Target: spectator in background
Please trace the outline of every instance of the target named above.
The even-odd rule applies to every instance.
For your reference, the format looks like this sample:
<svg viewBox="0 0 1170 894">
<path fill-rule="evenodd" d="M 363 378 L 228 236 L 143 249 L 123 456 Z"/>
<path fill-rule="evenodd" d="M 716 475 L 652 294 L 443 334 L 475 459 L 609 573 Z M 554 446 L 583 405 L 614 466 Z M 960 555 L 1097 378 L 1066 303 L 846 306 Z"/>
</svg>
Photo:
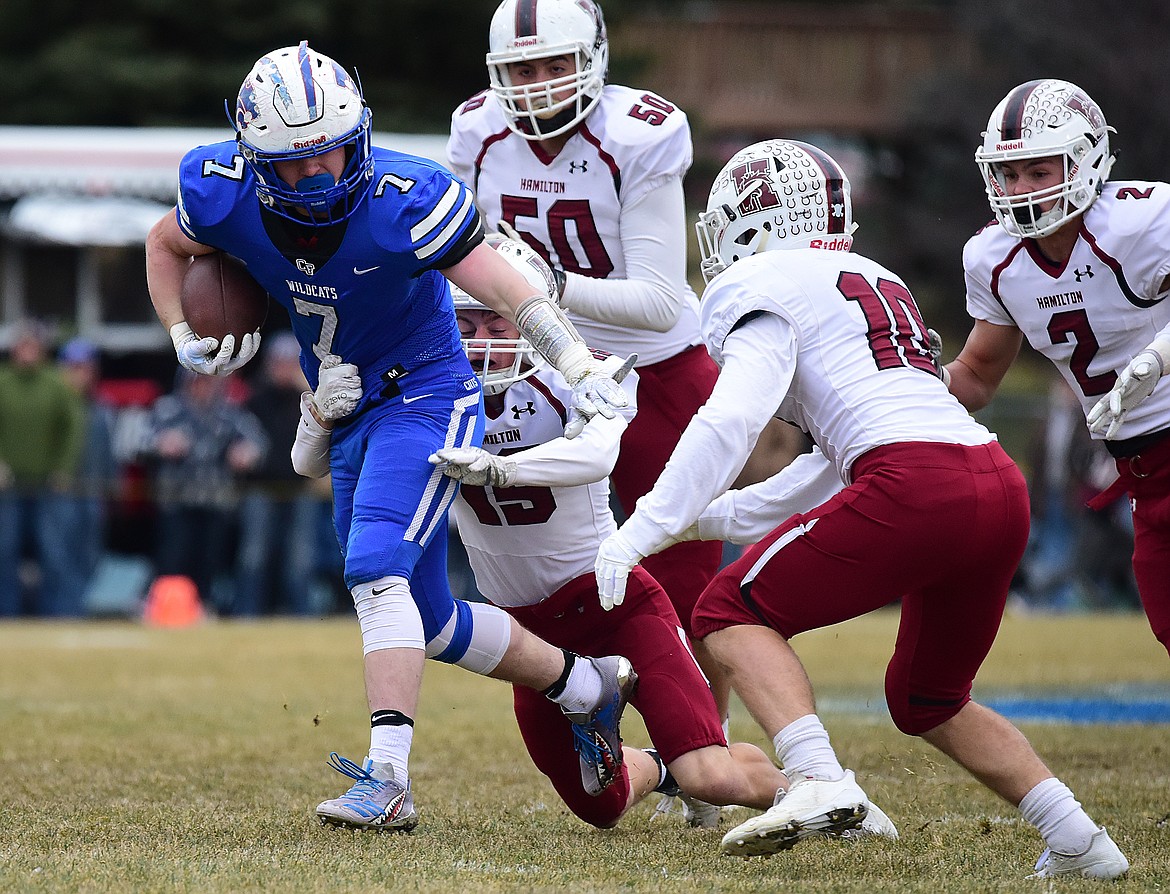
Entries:
<svg viewBox="0 0 1170 894">
<path fill-rule="evenodd" d="M 26 537 L 33 537 L 40 581 L 30 594 L 32 611 L 49 616 L 68 616 L 80 613 L 82 595 L 75 586 L 77 555 L 62 519 L 68 512 L 66 490 L 72 483 L 83 441 L 84 421 L 82 402 L 48 360 L 49 335 L 45 327 L 37 321 L 26 321 L 17 326 L 9 363 L 0 366 L 0 616 L 20 616 L 25 603 L 20 571 Z"/>
<path fill-rule="evenodd" d="M 213 604 L 223 577 L 230 569 L 231 532 L 238 503 L 238 478 L 257 469 L 262 462 L 269 445 L 262 426 L 251 412 L 226 400 L 226 379 L 179 370 L 174 393 L 160 397 L 152 407 L 142 457 L 151 467 L 158 512 L 155 574 L 161 575 L 184 575 L 194 580 L 205 605 Z"/>
<path fill-rule="evenodd" d="M 1131 608 L 1140 606 L 1129 556 L 1133 547 L 1133 524 L 1128 502 L 1119 495 L 1100 511 L 1089 510 L 1085 503 L 1113 482 L 1117 469 L 1102 441 L 1094 440 L 1085 426 L 1082 405 L 1065 380 L 1056 375 L 1050 386 L 1045 417 L 1032 450 L 1030 488 L 1032 526 L 1028 549 L 1021 565 L 1020 590 L 1030 606 L 1056 610 Z"/>
<path fill-rule="evenodd" d="M 282 449 L 268 449 L 264 461 L 248 474 L 240 508 L 235 594 L 230 613 L 236 616 L 253 616 L 282 608 L 294 614 L 312 614 L 318 606 L 314 581 L 319 564 L 316 532 L 321 514 L 331 518 L 331 505 L 310 488 L 308 481 L 294 472 L 288 452 Z M 246 405 L 260 423 L 271 445 L 291 444 L 297 433 L 301 394 L 309 386 L 300 366 L 300 347 L 294 335 L 287 331 L 268 336 L 264 342 L 262 376 Z"/>
<path fill-rule="evenodd" d="M 84 423 L 81 449 L 73 482 L 67 497 L 69 505 L 67 542 L 71 544 L 74 561 L 72 567 L 74 583 L 66 589 L 83 597 L 106 549 L 107 505 L 117 483 L 118 467 L 113 448 L 115 410 L 97 396 L 96 390 L 100 377 L 99 351 L 95 343 L 83 338 L 74 338 L 65 344 L 58 353 L 59 368 L 66 382 L 82 402 Z"/>
</svg>

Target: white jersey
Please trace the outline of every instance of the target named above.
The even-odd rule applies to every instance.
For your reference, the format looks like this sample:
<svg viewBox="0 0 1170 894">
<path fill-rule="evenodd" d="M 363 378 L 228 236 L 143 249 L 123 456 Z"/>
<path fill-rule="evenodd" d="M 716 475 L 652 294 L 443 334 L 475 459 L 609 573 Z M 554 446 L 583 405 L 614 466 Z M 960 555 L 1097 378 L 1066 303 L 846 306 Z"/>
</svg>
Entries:
<svg viewBox="0 0 1170 894">
<path fill-rule="evenodd" d="M 805 430 L 846 481 L 854 459 L 877 445 L 917 441 L 973 445 L 986 443 L 995 437 L 956 401 L 936 375 L 927 351 L 925 327 L 909 290 L 898 276 L 870 259 L 849 252 L 799 249 L 767 252 L 736 262 L 710 284 L 703 298 L 703 332 L 710 354 L 721 365 L 724 340 L 739 320 L 756 311 L 772 313 L 787 321 L 794 333 L 797 349 L 790 388 L 774 415 Z"/>
<path fill-rule="evenodd" d="M 616 459 L 621 435 L 636 410 L 637 373 L 631 373 L 622 384 L 632 403 L 612 421 L 596 416 L 573 442 L 563 439 L 567 408 L 571 405 L 572 391 L 559 373 L 547 367 L 506 389 L 501 410 L 489 397 L 483 449 L 496 455 L 518 454 L 517 485 L 505 488 L 462 486 L 452 511 L 480 592 L 491 602 L 502 607 L 538 604 L 574 578 L 592 573 L 598 545 L 617 528 L 609 503 L 608 475 Z M 576 479 L 591 482 L 551 487 L 551 482 Z"/>
<path fill-rule="evenodd" d="M 546 258 L 564 270 L 595 278 L 623 279 L 627 278 L 620 223 L 622 208 L 669 181 L 682 178 L 694 158 L 687 115 L 656 94 L 617 85 L 607 85 L 597 106 L 573 134 L 556 157 L 550 157 L 538 145 L 510 131 L 495 96 L 485 90 L 454 111 L 447 153 L 450 168 L 472 189 L 487 230 L 497 229 L 502 218 L 543 245 Z M 624 356 L 637 352 L 640 366 L 666 359 L 699 342 L 698 299 L 684 282 L 685 295 L 678 321 L 665 333 L 597 321 L 569 311 L 570 318 L 589 345 Z"/>
<path fill-rule="evenodd" d="M 1083 214 L 1080 236 L 1066 264 L 1056 266 L 1041 255 L 1034 240 L 1014 238 L 995 222 L 967 241 L 963 254 L 968 311 L 973 318 L 1019 329 L 1033 347 L 1053 362 L 1077 395 L 1086 414 L 1115 383 L 1117 373 L 1170 322 L 1170 301 L 1157 291 L 1170 270 L 1170 186 L 1165 182 L 1107 182 L 1102 196 Z M 1125 439 L 1170 427 L 1170 388 L 1162 387 L 1126 415 L 1117 438 Z"/>
<path fill-rule="evenodd" d="M 995 437 L 968 414 L 939 379 L 929 353 L 927 331 L 911 295 L 902 280 L 879 264 L 857 254 L 820 249 L 767 251 L 736 262 L 710 282 L 702 301 L 702 324 L 708 350 L 722 370 L 711 397 L 687 427 L 663 473 L 622 529 L 636 550 L 648 555 L 687 528 L 734 480 L 771 414 L 805 430 L 845 484 L 851 481 L 850 470 L 857 457 L 878 446 L 906 442 L 929 442 L 972 446 L 991 442 Z"/>
</svg>

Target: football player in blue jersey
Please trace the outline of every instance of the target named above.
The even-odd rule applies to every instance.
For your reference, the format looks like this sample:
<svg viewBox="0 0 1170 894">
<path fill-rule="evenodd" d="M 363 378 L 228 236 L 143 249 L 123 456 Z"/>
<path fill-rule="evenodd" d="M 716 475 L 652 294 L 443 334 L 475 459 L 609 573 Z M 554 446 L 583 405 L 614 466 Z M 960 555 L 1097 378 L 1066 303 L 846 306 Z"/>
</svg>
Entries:
<svg viewBox="0 0 1170 894">
<path fill-rule="evenodd" d="M 367 696 L 371 712 L 371 747 L 364 766 L 334 755 L 334 767 L 356 780 L 348 792 L 317 807 L 321 822 L 348 827 L 408 830 L 418 822 L 408 777 L 408 757 L 425 655 L 545 691 L 582 729 L 582 755 L 596 762 L 600 778 L 610 779 L 622 759 L 617 722 L 637 677 L 623 657 L 579 660 L 526 632 L 498 609 L 454 601 L 446 580 L 447 513 L 458 484 L 427 461 L 437 449 L 480 445 L 484 427 L 482 393 L 462 348 L 447 278 L 514 322 L 574 387 L 569 435 L 596 413 L 609 417 L 628 400 L 618 383 L 635 358 L 618 370 L 602 368 L 547 293 L 540 294 L 486 243 L 471 192 L 448 171 L 436 163 L 371 145 L 370 114 L 357 84 L 341 66 L 302 42 L 262 56 L 242 83 L 235 108 L 236 139 L 195 148 L 181 161 L 178 206 L 155 225 L 147 240 L 147 279 L 152 302 L 183 366 L 200 374 L 227 375 L 255 356 L 260 332 L 222 338 L 201 337 L 183 320 L 181 284 L 192 257 L 221 249 L 243 260 L 252 276 L 287 310 L 302 350 L 301 364 L 313 390 L 313 417 L 332 426 L 331 468 L 337 532 L 362 633 Z"/>
</svg>

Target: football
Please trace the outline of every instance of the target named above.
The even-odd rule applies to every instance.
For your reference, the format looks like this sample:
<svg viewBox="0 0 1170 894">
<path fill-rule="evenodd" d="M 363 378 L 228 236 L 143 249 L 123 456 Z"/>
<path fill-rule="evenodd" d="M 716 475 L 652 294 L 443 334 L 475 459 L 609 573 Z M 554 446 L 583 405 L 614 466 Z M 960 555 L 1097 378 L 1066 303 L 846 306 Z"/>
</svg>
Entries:
<svg viewBox="0 0 1170 894">
<path fill-rule="evenodd" d="M 185 320 L 198 337 L 213 337 L 221 341 L 229 333 L 234 335 L 237 348 L 243 335 L 259 330 L 266 319 L 269 297 L 264 289 L 248 272 L 243 262 L 224 252 L 218 251 L 195 257 L 184 276 L 181 289 L 180 300 Z"/>
</svg>

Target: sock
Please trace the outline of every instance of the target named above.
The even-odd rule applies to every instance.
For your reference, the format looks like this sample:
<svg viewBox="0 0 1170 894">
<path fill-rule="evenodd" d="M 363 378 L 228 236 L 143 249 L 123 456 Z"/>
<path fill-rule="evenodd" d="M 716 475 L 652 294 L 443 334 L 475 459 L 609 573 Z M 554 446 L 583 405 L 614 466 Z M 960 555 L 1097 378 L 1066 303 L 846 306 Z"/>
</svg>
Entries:
<svg viewBox="0 0 1170 894">
<path fill-rule="evenodd" d="M 653 758 L 658 767 L 659 773 L 659 780 L 657 785 L 655 786 L 654 791 L 662 794 L 673 796 L 678 796 L 680 792 L 680 788 L 664 762 L 661 758 L 657 750 L 648 748 L 642 750 Z"/>
<path fill-rule="evenodd" d="M 832 748 L 827 731 L 815 714 L 809 714 L 798 719 L 781 730 L 773 740 L 776 754 L 782 768 L 795 771 L 806 777 L 827 781 L 836 781 L 844 778 L 845 772 Z"/>
<path fill-rule="evenodd" d="M 560 705 L 565 713 L 586 713 L 595 707 L 601 695 L 603 681 L 599 672 L 591 661 L 581 659 L 573 653 L 566 651 L 566 673 L 562 673 L 561 678 L 544 692 L 550 699 Z M 564 681 L 560 691 L 555 690 Z"/>
<path fill-rule="evenodd" d="M 371 743 L 368 758 L 375 763 L 389 763 L 394 771 L 394 779 L 405 785 L 408 778 L 408 763 L 413 734 L 413 720 L 400 712 L 392 710 L 375 711 L 371 716 Z"/>
<path fill-rule="evenodd" d="M 1065 855 L 1076 855 L 1084 853 L 1090 847 L 1092 837 L 1099 827 L 1085 812 L 1069 788 L 1057 778 L 1052 777 L 1037 784 L 1020 802 L 1019 808 L 1024 819 L 1037 828 L 1048 847 L 1054 852 Z"/>
</svg>

